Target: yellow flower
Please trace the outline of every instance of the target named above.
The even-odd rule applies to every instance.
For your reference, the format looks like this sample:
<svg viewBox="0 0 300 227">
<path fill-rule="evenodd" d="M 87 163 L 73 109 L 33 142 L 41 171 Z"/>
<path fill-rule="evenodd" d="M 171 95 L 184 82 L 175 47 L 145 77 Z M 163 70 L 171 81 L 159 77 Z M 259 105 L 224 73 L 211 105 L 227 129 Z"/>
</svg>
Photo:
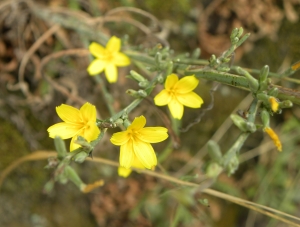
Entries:
<svg viewBox="0 0 300 227">
<path fill-rule="evenodd" d="M 167 77 L 165 84 L 165 89 L 155 96 L 154 101 L 157 106 L 161 106 L 168 105 L 171 113 L 174 118 L 181 119 L 183 115 L 184 110 L 184 106 L 195 108 L 200 108 L 203 102 L 202 98 L 192 91 L 197 87 L 199 81 L 194 75 L 188 76 L 183 77 L 182 79 L 178 80 L 178 76 L 176 74 L 172 74 Z"/>
<path fill-rule="evenodd" d="M 89 51 L 90 51 L 92 55 L 96 57 L 96 59 L 92 61 L 90 65 L 88 66 L 87 70 L 89 74 L 93 76 L 100 73 L 104 71 L 107 79 L 110 83 L 113 83 L 117 81 L 118 74 L 117 70 L 117 66 L 122 67 L 122 66 L 126 66 L 130 64 L 130 59 L 124 54 L 120 52 L 119 53 L 121 46 L 121 41 L 118 37 L 112 36 L 108 42 L 106 46 L 106 48 L 99 44 L 94 42 L 91 43 L 89 47 Z"/>
<path fill-rule="evenodd" d="M 143 115 L 135 118 L 131 125 L 127 129 L 127 130 L 122 132 L 114 133 L 110 141 L 115 145 L 120 146 L 120 166 L 128 169 L 136 163 L 135 159 L 137 159 L 145 168 L 150 169 L 157 165 L 157 160 L 156 155 L 151 144 L 149 143 L 157 143 L 165 140 L 168 136 L 166 128 L 162 127 L 144 127 L 146 123 L 146 119 Z"/>
<path fill-rule="evenodd" d="M 278 151 L 282 151 L 282 145 L 280 140 L 278 136 L 273 130 L 273 129 L 269 127 L 265 127 L 263 130 L 268 134 L 273 141 L 278 150 Z"/>
<path fill-rule="evenodd" d="M 121 166 L 118 169 L 118 175 L 123 177 L 125 178 L 129 176 L 132 171 L 130 168 L 128 169 Z M 133 167 L 141 169 L 145 169 L 145 168 L 142 163 L 138 160 L 136 156 L 135 156 L 134 160 L 132 164 L 132 168 Z"/>
<path fill-rule="evenodd" d="M 81 146 L 73 142 L 77 139 L 77 136 L 81 136 L 85 138 L 89 142 L 94 140 L 99 136 L 100 131 L 96 124 L 96 110 L 95 106 L 89 103 L 85 103 L 79 110 L 71 106 L 63 104 L 55 108 L 58 115 L 64 122 L 58 123 L 51 126 L 46 130 L 49 132 L 49 137 L 54 138 L 55 136 L 59 136 L 64 139 L 72 138 L 70 145 L 70 152 L 80 147 Z"/>
</svg>

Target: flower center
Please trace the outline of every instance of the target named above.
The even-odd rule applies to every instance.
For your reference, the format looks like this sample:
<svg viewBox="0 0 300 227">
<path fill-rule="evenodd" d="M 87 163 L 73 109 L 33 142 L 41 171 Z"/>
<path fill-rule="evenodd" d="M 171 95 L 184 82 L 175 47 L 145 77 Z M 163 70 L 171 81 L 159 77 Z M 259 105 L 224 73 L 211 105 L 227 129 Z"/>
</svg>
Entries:
<svg viewBox="0 0 300 227">
<path fill-rule="evenodd" d="M 111 52 L 107 50 L 105 50 L 105 52 L 103 56 L 102 55 L 101 60 L 108 61 L 106 62 L 111 62 L 113 59 L 114 54 Z"/>
</svg>

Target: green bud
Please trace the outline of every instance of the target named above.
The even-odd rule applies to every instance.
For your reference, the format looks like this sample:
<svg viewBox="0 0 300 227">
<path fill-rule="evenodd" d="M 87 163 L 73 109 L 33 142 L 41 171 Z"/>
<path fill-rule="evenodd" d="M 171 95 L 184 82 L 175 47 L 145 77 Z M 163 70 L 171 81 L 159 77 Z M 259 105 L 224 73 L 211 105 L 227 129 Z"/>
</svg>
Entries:
<svg viewBox="0 0 300 227">
<path fill-rule="evenodd" d="M 228 164 L 226 169 L 227 169 L 228 176 L 229 175 L 233 174 L 238 168 L 239 164 L 239 162 L 238 157 L 235 155 L 236 156 L 232 157 Z"/>
<path fill-rule="evenodd" d="M 138 92 L 132 89 L 128 89 L 127 91 L 126 89 L 126 94 L 127 94 L 133 97 L 138 98 L 139 98 L 139 96 Z"/>
<path fill-rule="evenodd" d="M 159 65 L 161 64 L 162 60 L 162 56 L 160 52 L 157 52 L 155 55 L 155 61 L 156 65 L 160 66 Z"/>
<path fill-rule="evenodd" d="M 163 84 L 164 82 L 164 77 L 163 76 L 159 76 L 156 78 L 158 83 Z M 169 75 L 168 73 L 167 75 Z"/>
<path fill-rule="evenodd" d="M 209 63 L 210 67 L 213 67 L 218 64 L 217 61 L 217 59 L 215 55 L 212 55 L 210 59 L 209 58 Z"/>
<path fill-rule="evenodd" d="M 215 141 L 211 140 L 209 141 L 208 142 L 208 153 L 212 159 L 214 161 L 220 164 L 222 160 L 222 154 L 219 146 Z"/>
<path fill-rule="evenodd" d="M 250 36 L 251 34 L 250 33 L 246 33 L 245 35 L 241 37 L 239 41 L 239 45 L 240 45 L 246 41 Z"/>
<path fill-rule="evenodd" d="M 72 167 L 68 166 L 66 166 L 64 170 L 65 173 L 68 179 L 72 181 L 77 187 L 81 189 L 82 186 L 85 185 L 80 178 L 77 173 Z"/>
<path fill-rule="evenodd" d="M 212 164 L 209 164 L 206 170 L 206 176 L 210 178 L 214 178 L 218 177 L 220 173 L 221 173 L 223 169 L 222 166 L 218 165 L 220 164 L 214 163 L 210 163 Z"/>
<path fill-rule="evenodd" d="M 74 156 L 74 161 L 78 163 L 83 163 L 88 156 L 89 154 L 87 152 L 83 151 L 81 152 L 80 152 Z"/>
<path fill-rule="evenodd" d="M 238 37 L 234 37 L 236 38 L 231 39 L 231 42 L 233 45 L 238 43 L 239 42 L 239 38 Z"/>
<path fill-rule="evenodd" d="M 237 67 L 237 72 L 240 74 L 244 75 L 247 79 L 249 83 L 250 90 L 254 93 L 256 93 L 258 90 L 259 84 L 257 79 L 256 79 L 245 70 L 240 67 Z"/>
<path fill-rule="evenodd" d="M 236 36 L 237 37 L 239 37 L 240 38 L 244 31 L 242 27 L 241 26 L 238 30 L 238 32 Z"/>
<path fill-rule="evenodd" d="M 238 115 L 234 114 L 230 115 L 230 117 L 235 125 L 243 132 L 250 132 L 252 133 L 256 131 L 256 125 L 254 123 L 246 121 L 246 120 Z"/>
<path fill-rule="evenodd" d="M 207 207 L 210 207 L 208 199 L 198 199 L 199 202 L 203 205 Z"/>
<path fill-rule="evenodd" d="M 147 87 L 149 84 L 149 82 L 147 81 L 142 81 L 138 83 L 139 86 L 143 88 Z"/>
<path fill-rule="evenodd" d="M 147 92 L 143 90 L 139 89 L 141 90 L 138 90 L 137 94 L 140 95 L 138 96 L 144 98 L 148 96 Z"/>
<path fill-rule="evenodd" d="M 223 58 L 222 61 L 223 63 L 227 63 L 232 59 L 229 57 L 225 57 L 227 58 Z"/>
<path fill-rule="evenodd" d="M 64 141 L 60 138 L 62 137 L 56 136 L 55 135 L 54 141 L 55 147 L 58 154 L 58 159 L 63 159 L 67 154 L 67 152 Z"/>
<path fill-rule="evenodd" d="M 263 109 L 260 115 L 263 123 L 264 128 L 267 127 L 269 127 L 270 123 L 270 115 L 268 111 L 264 108 Z"/>
<path fill-rule="evenodd" d="M 230 36 L 231 41 L 232 40 L 236 37 L 237 37 L 237 35 L 239 31 L 239 29 L 238 28 L 234 28 L 232 31 L 231 35 Z"/>
<path fill-rule="evenodd" d="M 230 68 L 226 66 L 221 66 L 217 68 L 217 70 L 222 72 L 226 72 L 230 71 Z"/>
<path fill-rule="evenodd" d="M 257 99 L 258 99 L 262 101 L 264 102 L 262 103 L 266 103 L 264 104 L 269 103 L 269 100 L 270 96 L 264 93 L 259 93 L 256 95 Z"/>
<path fill-rule="evenodd" d="M 260 86 L 260 91 L 263 91 L 267 89 L 268 82 L 267 80 L 269 72 L 269 67 L 270 66 L 266 65 L 261 69 L 260 74 L 259 80 Z"/>
<path fill-rule="evenodd" d="M 268 95 L 275 97 L 277 97 L 279 92 L 277 87 L 275 87 L 271 88 L 268 92 Z"/>
<path fill-rule="evenodd" d="M 130 71 L 130 76 L 135 80 L 139 82 L 144 82 L 149 80 L 146 79 L 141 75 L 135 71 L 133 70 Z"/>
<path fill-rule="evenodd" d="M 293 104 L 290 100 L 285 100 L 279 103 L 279 108 L 282 108 L 280 109 L 285 108 L 290 108 L 294 105 Z"/>
<path fill-rule="evenodd" d="M 191 58 L 194 59 L 198 59 L 200 57 L 201 53 L 201 49 L 200 48 L 196 48 L 193 52 Z"/>
<path fill-rule="evenodd" d="M 173 61 L 168 61 L 167 65 L 166 74 L 166 75 L 170 75 L 173 71 Z"/>
</svg>

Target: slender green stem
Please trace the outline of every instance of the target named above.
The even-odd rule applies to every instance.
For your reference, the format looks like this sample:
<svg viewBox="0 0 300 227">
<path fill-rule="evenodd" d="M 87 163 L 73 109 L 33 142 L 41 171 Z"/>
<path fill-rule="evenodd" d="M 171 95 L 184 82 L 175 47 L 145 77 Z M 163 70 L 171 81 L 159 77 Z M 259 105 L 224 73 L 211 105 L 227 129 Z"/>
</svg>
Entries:
<svg viewBox="0 0 300 227">
<path fill-rule="evenodd" d="M 126 113 L 127 115 L 130 112 L 137 106 L 142 102 L 143 98 L 140 98 L 136 99 L 125 108 L 111 117 L 109 120 L 110 122 L 114 122 L 121 117 Z"/>
<path fill-rule="evenodd" d="M 215 70 L 209 69 L 196 69 L 192 70 L 187 70 L 185 71 L 185 75 L 189 75 L 193 74 L 198 78 L 202 78 L 207 80 L 219 82 L 223 84 L 225 84 L 243 89 L 249 90 L 249 85 L 248 81 L 245 77 L 232 74 L 224 72 L 220 72 Z"/>
<path fill-rule="evenodd" d="M 106 88 L 103 80 L 100 76 L 101 75 L 98 75 L 94 76 L 95 81 L 100 85 L 101 89 L 102 92 L 105 98 L 106 104 L 109 110 L 110 114 L 110 115 L 114 115 L 115 113 L 114 109 L 113 108 L 113 98 L 109 92 L 108 92 Z"/>
</svg>

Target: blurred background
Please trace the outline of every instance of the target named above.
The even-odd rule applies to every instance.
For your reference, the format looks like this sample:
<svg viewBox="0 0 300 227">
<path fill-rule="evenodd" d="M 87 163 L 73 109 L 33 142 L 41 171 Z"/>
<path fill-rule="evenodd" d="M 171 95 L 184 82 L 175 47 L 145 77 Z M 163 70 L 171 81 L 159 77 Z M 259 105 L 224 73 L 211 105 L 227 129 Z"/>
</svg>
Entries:
<svg viewBox="0 0 300 227">
<path fill-rule="evenodd" d="M 121 37 L 128 35 L 128 43 L 133 46 L 153 47 L 159 42 L 168 43 L 175 53 L 190 53 L 197 47 L 201 48 L 201 59 L 208 59 L 212 54 L 219 55 L 230 46 L 230 34 L 233 28 L 241 27 L 252 36 L 236 51 L 233 64 L 248 68 L 259 69 L 268 64 L 271 72 L 281 72 L 300 59 L 300 0 L 277 1 L 273 0 L 226 0 L 138 1 L 128 0 L 44 0 L 34 1 L 0 0 L 0 172 L 17 159 L 38 150 L 54 150 L 53 140 L 47 136 L 47 128 L 60 121 L 54 107 L 64 103 L 80 108 L 84 100 L 95 104 L 102 119 L 108 118 L 109 114 L 100 86 L 87 74 L 88 56 L 63 56 L 52 60 L 43 65 L 43 77 L 39 72 L 43 58 L 57 51 L 87 47 L 85 34 L 63 25 L 41 43 L 41 38 L 60 21 L 56 19 L 55 14 L 63 15 L 64 19 L 74 18 L 88 25 L 92 18 L 99 17 L 99 31 L 109 36 L 115 35 Z M 88 194 L 82 194 L 72 182 L 65 185 L 56 184 L 51 194 L 43 194 L 43 187 L 51 177 L 52 171 L 44 168 L 48 162 L 44 161 L 24 162 L 3 180 L 0 190 L 0 226 L 13 227 L 56 227 L 107 226 L 113 227 L 150 226 L 248 226 L 287 226 L 267 217 L 217 198 L 205 195 L 193 188 L 180 187 L 168 182 L 134 172 L 126 179 L 119 177 L 115 167 L 86 162 L 72 165 L 86 183 L 104 178 L 104 186 Z M 239 170 L 230 177 L 222 173 L 210 187 L 223 192 L 268 206 L 300 217 L 300 154 L 300 110 L 298 105 L 272 117 L 271 124 L 283 142 L 283 152 L 279 154 L 271 140 L 259 131 L 251 135 L 242 149 Z M 223 85 L 215 92 L 213 109 L 206 112 L 199 123 L 180 135 L 180 145 L 162 158 L 160 152 L 168 142 L 154 146 L 160 160 L 160 164 L 169 174 L 200 182 L 210 161 L 206 154 L 205 144 L 211 139 L 217 141 L 224 153 L 239 136 L 239 130 L 230 123 L 229 115 L 238 110 L 247 110 L 251 100 L 247 92 Z M 130 103 L 132 98 L 124 94 L 127 89 L 138 87 L 135 83 L 125 78 L 129 69 L 123 67 L 119 72 L 119 81 L 115 84 L 108 84 L 105 79 L 105 87 L 113 97 L 113 106 L 117 112 Z M 118 130 L 110 130 L 94 151 L 94 155 L 118 161 L 119 150 L 109 142 L 111 134 Z M 147 126 L 163 125 L 162 120 L 156 115 L 155 107 L 149 109 L 149 103 L 145 101 L 130 114 L 131 119 L 142 114 L 148 118 Z M 196 91 L 204 100 L 204 109 L 211 103 L 210 90 L 213 84 L 202 79 Z M 299 70 L 291 79 L 273 80 L 278 85 L 299 90 L 300 75 Z M 186 109 L 181 126 L 188 126 L 203 110 Z M 125 9 L 114 11 L 120 7 L 137 7 L 157 18 L 156 24 L 141 14 L 134 14 Z M 140 26 L 135 26 L 133 20 L 145 25 L 146 30 L 142 31 Z M 102 21 L 103 15 L 114 15 L 111 20 Z M 205 204 L 203 199 L 208 199 L 209 205 Z M 159 91 L 155 90 L 152 97 Z"/>
</svg>

